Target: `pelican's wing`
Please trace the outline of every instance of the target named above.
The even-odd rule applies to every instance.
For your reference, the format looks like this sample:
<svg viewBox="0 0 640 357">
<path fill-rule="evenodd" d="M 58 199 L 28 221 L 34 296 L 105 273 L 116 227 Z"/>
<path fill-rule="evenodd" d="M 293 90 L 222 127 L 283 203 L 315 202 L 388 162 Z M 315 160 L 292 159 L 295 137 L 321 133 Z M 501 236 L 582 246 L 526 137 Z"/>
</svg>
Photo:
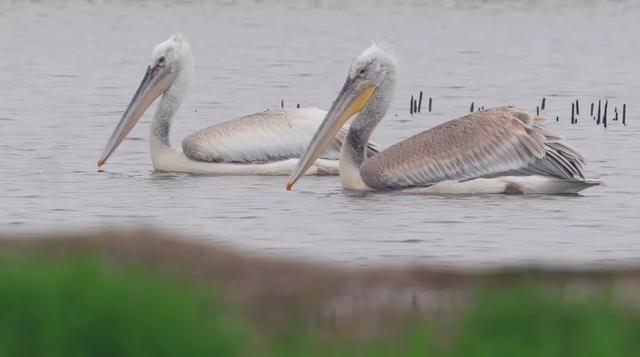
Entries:
<svg viewBox="0 0 640 357">
<path fill-rule="evenodd" d="M 475 178 L 508 175 L 542 175 L 570 179 L 583 179 L 582 171 L 583 155 L 563 142 L 561 137 L 546 130 L 543 126 L 544 118 L 534 116 L 514 107 L 501 107 L 475 113 L 447 122 L 409 138 L 385 150 L 364 162 L 360 170 L 361 176 L 365 183 L 377 190 L 427 186 L 446 180 L 464 181 Z"/>
<path fill-rule="evenodd" d="M 268 110 L 211 126 L 192 134 L 183 141 L 182 147 L 186 156 L 193 160 L 212 162 L 247 163 L 263 163 L 283 160 L 300 157 L 326 114 L 325 111 L 315 108 L 303 108 L 301 109 L 284 109 Z M 321 157 L 327 159 L 338 159 L 342 142 L 346 133 L 346 128 L 338 136 Z M 377 151 L 377 147 L 374 143 L 370 147 L 370 156 Z"/>
</svg>

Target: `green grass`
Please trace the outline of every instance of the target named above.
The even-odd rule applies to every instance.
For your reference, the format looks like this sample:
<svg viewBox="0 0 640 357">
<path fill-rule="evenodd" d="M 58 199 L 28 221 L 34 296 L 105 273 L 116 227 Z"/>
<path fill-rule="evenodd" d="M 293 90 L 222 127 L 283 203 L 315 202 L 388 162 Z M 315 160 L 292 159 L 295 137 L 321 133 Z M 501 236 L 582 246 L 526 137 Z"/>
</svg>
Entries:
<svg viewBox="0 0 640 357">
<path fill-rule="evenodd" d="M 567 300 L 560 289 L 552 290 L 542 289 L 534 283 L 523 283 L 518 286 L 502 293 L 496 289 L 487 289 L 480 294 L 473 309 L 463 317 L 462 325 L 455 347 L 456 355 L 467 356 L 544 356 L 548 357 L 561 356 L 630 356 L 640 354 L 640 318 L 637 312 L 622 307 L 605 291 L 583 301 L 575 298 Z"/>
<path fill-rule="evenodd" d="M 111 269 L 93 259 L 75 259 L 67 262 L 55 263 L 39 260 L 0 263 L 0 356 L 236 356 L 246 351 L 249 334 L 237 316 L 231 314 L 213 295 L 192 288 L 131 269 Z"/>
<path fill-rule="evenodd" d="M 259 323 L 251 324 L 239 308 L 231 306 L 209 289 L 139 269 L 128 267 L 116 268 L 97 259 L 79 257 L 63 261 L 39 258 L 0 259 L 0 356 L 317 356 L 588 356 L 633 356 L 640 352 L 640 316 L 636 311 L 620 306 L 606 291 L 597 296 L 582 301 L 565 297 L 561 288 L 540 288 L 540 282 L 527 280 L 508 289 L 490 284 L 481 284 L 471 307 L 438 323 L 426 321 L 403 326 L 375 339 L 358 339 L 346 334 L 320 332 L 300 318 L 281 332 L 268 331 Z"/>
</svg>

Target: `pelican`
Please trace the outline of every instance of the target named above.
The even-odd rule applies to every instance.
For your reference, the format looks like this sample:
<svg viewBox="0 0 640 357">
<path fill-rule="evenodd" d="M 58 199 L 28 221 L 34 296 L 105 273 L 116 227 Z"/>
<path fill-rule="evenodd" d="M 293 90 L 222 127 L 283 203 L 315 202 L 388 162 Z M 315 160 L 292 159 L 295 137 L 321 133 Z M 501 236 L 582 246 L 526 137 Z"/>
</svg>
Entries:
<svg viewBox="0 0 640 357">
<path fill-rule="evenodd" d="M 339 162 L 340 176 L 343 187 L 350 189 L 383 191 L 398 190 L 421 193 L 449 194 L 492 193 L 574 193 L 599 183 L 585 180 L 582 170 L 584 158 L 580 152 L 570 146 L 558 135 L 543 127 L 544 119 L 514 107 L 500 107 L 467 115 L 439 125 L 400 142 L 371 157 L 366 157 L 365 148 L 372 133 L 389 108 L 396 83 L 396 59 L 382 46 L 374 44 L 353 60 L 346 82 L 294 170 L 287 184 L 287 190 L 291 190 L 296 181 L 307 171 L 325 148 L 330 145 L 343 125 L 352 117 L 351 125 L 342 144 Z"/>
<path fill-rule="evenodd" d="M 151 126 L 150 150 L 152 163 L 155 170 L 162 171 L 236 175 L 288 175 L 327 112 L 314 108 L 270 110 L 214 125 L 194 133 L 183 141 L 181 151 L 170 146 L 169 136 L 172 120 L 188 90 L 193 71 L 193 60 L 189 44 L 181 34 L 174 34 L 167 40 L 157 45 L 152 53 L 150 63 L 140 85 L 106 145 L 98 162 L 98 167 L 102 167 L 152 103 L 161 96 Z M 321 159 L 312 166 L 309 174 L 337 174 L 340 148 L 347 131 L 343 130 L 321 155 Z M 373 155 L 378 151 L 372 143 L 368 148 L 368 154 Z"/>
</svg>

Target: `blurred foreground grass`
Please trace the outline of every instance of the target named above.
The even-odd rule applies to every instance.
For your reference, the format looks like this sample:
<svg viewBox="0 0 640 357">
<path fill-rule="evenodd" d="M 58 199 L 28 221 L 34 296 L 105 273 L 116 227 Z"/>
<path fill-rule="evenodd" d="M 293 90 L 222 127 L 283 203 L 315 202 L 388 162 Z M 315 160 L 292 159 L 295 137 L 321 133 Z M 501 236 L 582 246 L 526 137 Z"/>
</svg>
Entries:
<svg viewBox="0 0 640 357">
<path fill-rule="evenodd" d="M 436 315 L 422 314 L 397 320 L 378 321 L 384 328 L 364 337 L 349 330 L 363 327 L 356 325 L 342 329 L 318 326 L 314 304 L 306 298 L 304 302 L 282 306 L 264 305 L 257 309 L 277 310 L 282 319 L 278 324 L 261 321 L 251 309 L 221 284 L 205 284 L 179 271 L 151 269 L 152 264 L 129 257 L 125 263 L 88 251 L 69 254 L 49 254 L 50 247 L 34 252 L 0 255 L 0 356 L 386 356 L 633 356 L 640 352 L 640 314 L 629 302 L 623 303 L 611 288 L 612 282 L 601 283 L 596 291 L 583 285 L 549 284 L 544 279 L 526 274 L 509 277 L 510 283 L 505 285 L 498 279 L 482 276 L 469 283 L 474 287 L 469 302 Z M 233 269 L 247 268 L 245 263 Z"/>
<path fill-rule="evenodd" d="M 175 356 L 238 355 L 243 349 L 248 337 L 236 318 L 213 295 L 131 269 L 116 271 L 90 258 L 77 258 L 70 261 L 56 263 L 44 260 L 28 260 L 0 263 L 0 355 L 7 356 Z"/>
</svg>

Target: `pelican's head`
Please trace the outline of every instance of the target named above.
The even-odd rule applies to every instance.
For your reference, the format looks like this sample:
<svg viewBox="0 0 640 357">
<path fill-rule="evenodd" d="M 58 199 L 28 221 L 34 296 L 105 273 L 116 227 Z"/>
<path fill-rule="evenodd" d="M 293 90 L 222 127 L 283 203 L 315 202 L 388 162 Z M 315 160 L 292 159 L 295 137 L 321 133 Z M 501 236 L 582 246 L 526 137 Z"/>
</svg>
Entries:
<svg viewBox="0 0 640 357">
<path fill-rule="evenodd" d="M 152 67 L 156 65 L 164 66 L 165 69 L 174 73 L 180 72 L 186 68 L 192 66 L 192 56 L 191 49 L 189 44 L 182 34 L 178 33 L 174 33 L 166 40 L 157 45 L 152 52 L 149 66 Z"/>
<path fill-rule="evenodd" d="M 352 117 L 358 114 L 371 105 L 371 109 L 376 112 L 380 118 L 384 115 L 391 100 L 395 79 L 396 58 L 388 52 L 385 46 L 374 43 L 355 58 L 349 70 L 347 78 L 340 93 L 315 134 L 299 162 L 287 185 L 287 190 L 291 190 L 296 181 L 304 174 L 326 148 L 334 139 L 342 126 Z"/>
<path fill-rule="evenodd" d="M 157 45 L 152 53 L 150 62 L 142 81 L 103 151 L 98 163 L 99 167 L 104 165 L 106 161 L 133 128 L 149 106 L 160 96 L 164 94 L 171 86 L 180 72 L 191 69 L 193 65 L 190 46 L 181 34 L 174 34 L 167 40 Z"/>
<path fill-rule="evenodd" d="M 391 76 L 395 76 L 395 69 L 397 61 L 395 57 L 389 52 L 385 44 L 374 43 L 353 60 L 349 70 L 347 81 L 368 81 L 377 88 L 383 86 Z"/>
</svg>

